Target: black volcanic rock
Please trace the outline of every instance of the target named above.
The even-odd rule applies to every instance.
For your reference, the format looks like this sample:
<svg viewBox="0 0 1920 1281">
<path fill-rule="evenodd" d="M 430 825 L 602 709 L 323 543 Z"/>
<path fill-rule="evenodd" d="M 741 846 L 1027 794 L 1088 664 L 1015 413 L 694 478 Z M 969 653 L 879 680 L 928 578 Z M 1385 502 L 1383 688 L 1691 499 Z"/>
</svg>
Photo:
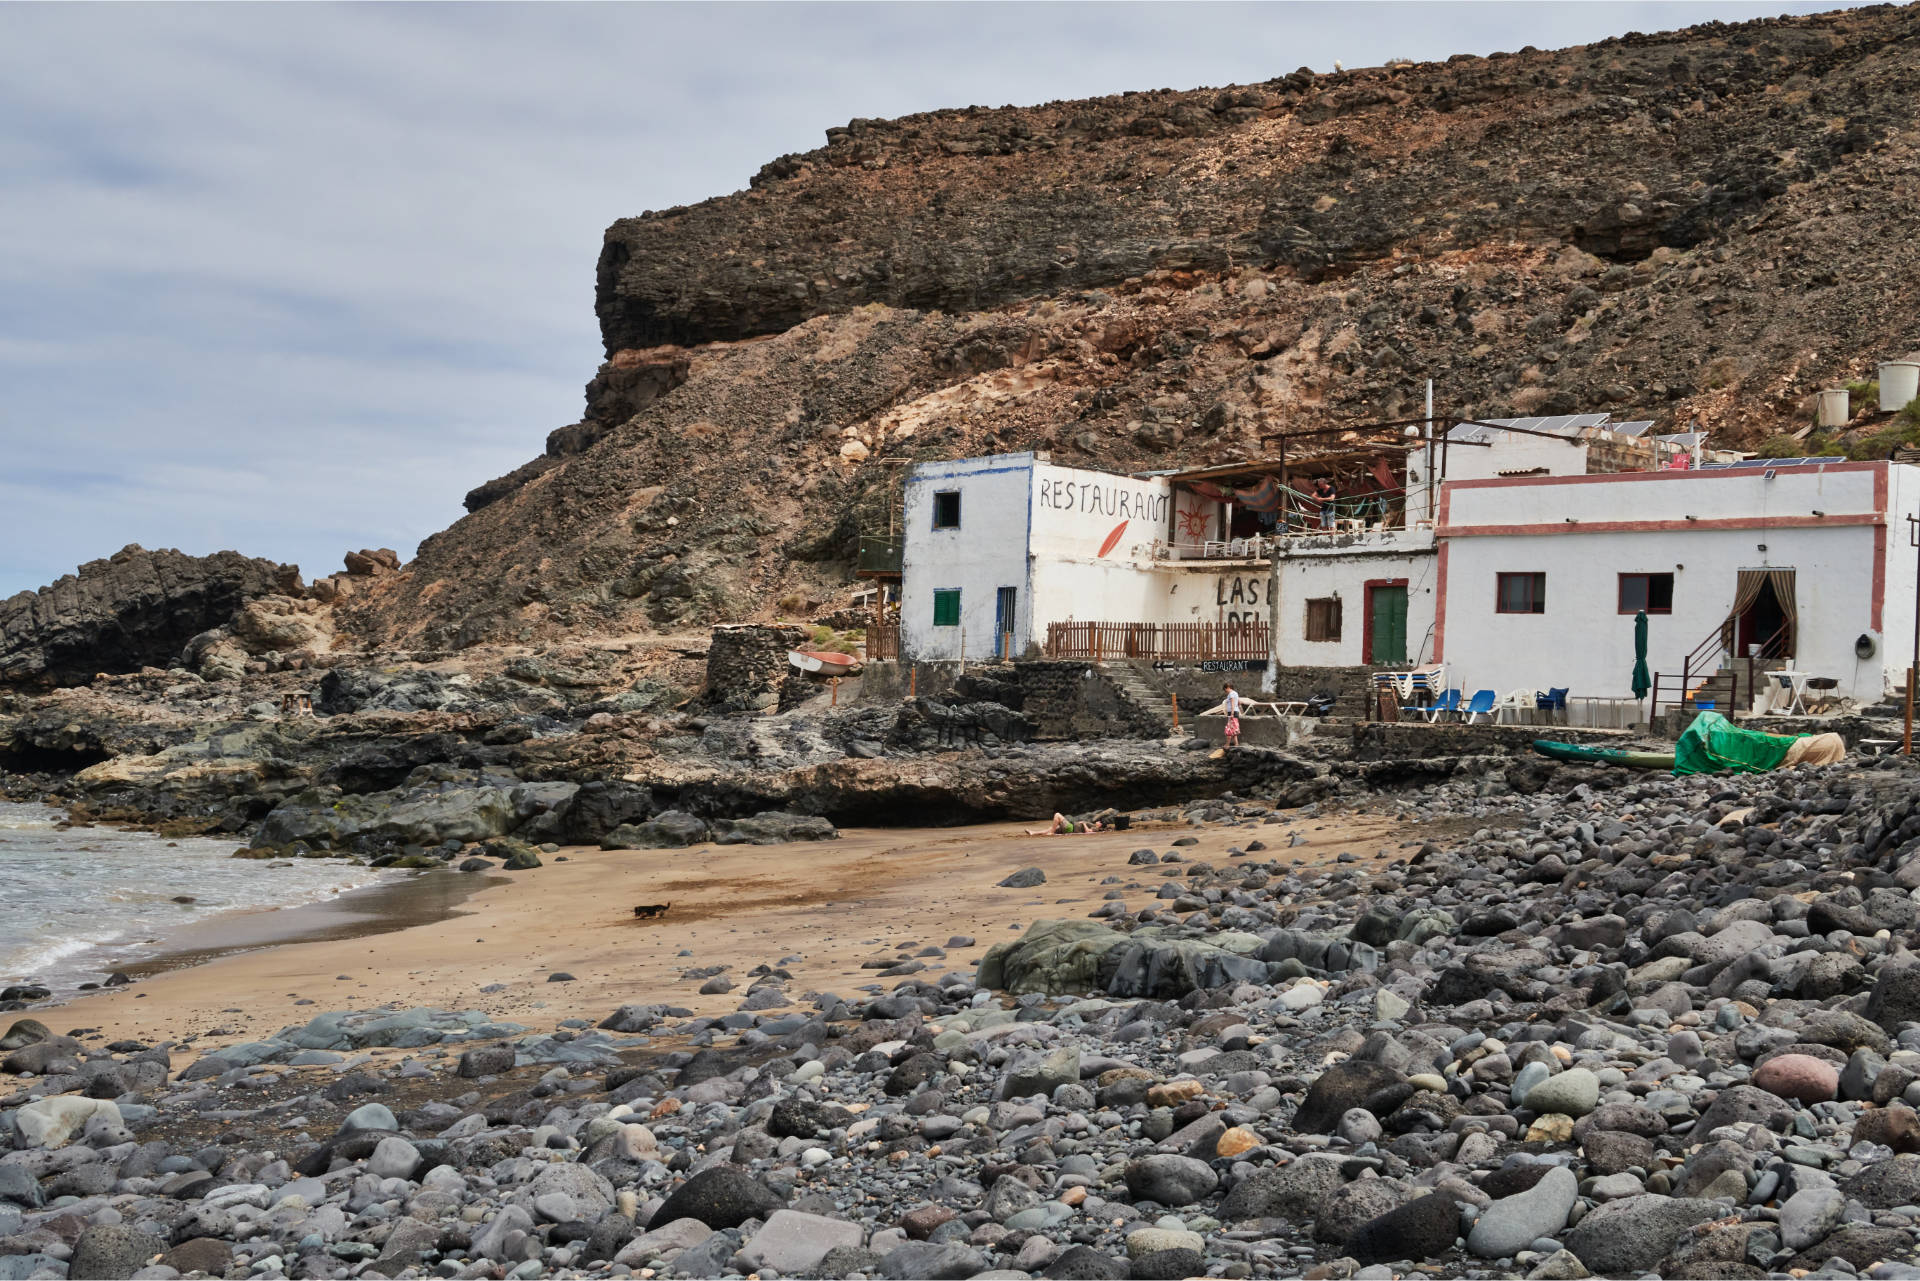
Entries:
<svg viewBox="0 0 1920 1281">
<path fill-rule="evenodd" d="M 135 543 L 103 560 L 92 561 L 40 591 L 20 593 L 0 603 L 0 684 L 39 688 L 87 684 L 98 673 L 119 674 L 172 663 L 193 636 L 226 623 L 245 602 L 273 593 L 299 590 L 298 568 L 225 551 L 198 558 L 170 549 L 148 551 Z"/>
</svg>

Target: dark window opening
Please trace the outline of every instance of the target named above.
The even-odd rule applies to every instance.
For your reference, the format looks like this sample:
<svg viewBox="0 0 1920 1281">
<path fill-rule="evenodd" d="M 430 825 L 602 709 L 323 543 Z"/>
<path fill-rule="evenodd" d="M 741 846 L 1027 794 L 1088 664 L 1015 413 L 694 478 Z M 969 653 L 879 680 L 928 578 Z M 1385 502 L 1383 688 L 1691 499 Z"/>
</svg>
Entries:
<svg viewBox="0 0 1920 1281">
<path fill-rule="evenodd" d="M 1545 572 L 1523 572 L 1519 573 L 1498 573 L 1496 611 L 1500 613 L 1545 614 Z"/>
<path fill-rule="evenodd" d="M 1305 639 L 1310 642 L 1336 642 L 1341 639 L 1342 625 L 1342 601 L 1338 598 L 1321 598 L 1307 600 Z"/>
<path fill-rule="evenodd" d="M 1618 613 L 1631 614 L 1643 609 L 1650 614 L 1671 614 L 1673 603 L 1674 575 L 1670 573 L 1635 574 L 1623 573 L 1618 576 Z"/>
<path fill-rule="evenodd" d="M 933 529 L 958 529 L 961 524 L 961 494 L 957 491 L 946 491 L 934 493 Z"/>
<path fill-rule="evenodd" d="M 961 594 L 960 589 L 938 589 L 933 592 L 934 613 L 933 622 L 935 626 L 958 626 L 960 621 L 960 606 Z"/>
</svg>

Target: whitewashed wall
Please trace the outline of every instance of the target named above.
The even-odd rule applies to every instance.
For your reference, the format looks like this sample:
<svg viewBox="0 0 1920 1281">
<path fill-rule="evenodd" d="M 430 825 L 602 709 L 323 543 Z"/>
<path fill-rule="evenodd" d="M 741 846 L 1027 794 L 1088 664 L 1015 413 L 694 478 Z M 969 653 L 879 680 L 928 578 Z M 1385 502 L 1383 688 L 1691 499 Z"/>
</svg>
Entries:
<svg viewBox="0 0 1920 1281">
<path fill-rule="evenodd" d="M 1912 544 L 1907 517 L 1920 515 L 1920 468 L 1902 465 L 1889 467 L 1890 480 L 1886 545 L 1886 586 L 1883 610 L 1883 625 L 1875 641 L 1885 672 L 1887 691 L 1904 693 L 1907 667 L 1914 659 L 1914 617 L 1920 583 L 1916 583 L 1916 556 L 1920 554 Z"/>
<path fill-rule="evenodd" d="M 1451 442 L 1444 448 L 1445 480 L 1452 481 L 1495 479 L 1501 474 L 1544 468 L 1549 476 L 1582 476 L 1586 471 L 1587 446 L 1582 442 L 1500 432 L 1487 448 Z"/>
<path fill-rule="evenodd" d="M 1357 665 L 1369 661 L 1364 648 L 1368 581 L 1407 579 L 1407 657 L 1415 664 L 1431 655 L 1438 586 L 1436 543 L 1430 531 L 1394 531 L 1320 540 L 1290 549 L 1288 555 L 1276 561 L 1272 572 L 1275 603 L 1274 661 L 1281 666 Z M 1336 596 L 1342 601 L 1342 631 L 1338 642 L 1316 642 L 1306 640 L 1307 601 Z"/>
<path fill-rule="evenodd" d="M 1871 463 L 1779 470 L 1771 482 L 1758 471 L 1658 473 L 1474 485 L 1448 482 L 1442 511 L 1444 598 L 1440 633 L 1451 682 L 1469 691 L 1570 687 L 1574 695 L 1629 696 L 1633 656 L 1633 616 L 1617 612 L 1617 575 L 1638 572 L 1675 574 L 1674 607 L 1669 615 L 1649 615 L 1651 670 L 1679 675 L 1683 658 L 1720 625 L 1732 606 L 1740 568 L 1795 568 L 1798 622 L 1797 668 L 1840 680 L 1842 693 L 1876 700 L 1886 686 L 1876 606 L 1903 590 L 1891 564 L 1886 535 L 1876 529 L 1888 504 L 1888 471 L 1904 472 L 1897 491 L 1908 505 L 1920 499 L 1914 469 Z M 1547 576 L 1545 614 L 1496 614 L 1496 575 L 1502 572 L 1544 572 Z M 1853 648 L 1862 632 L 1876 637 L 1876 656 L 1860 661 Z M 1911 626 L 1911 591 L 1905 591 L 1905 622 Z"/>
<path fill-rule="evenodd" d="M 1135 479 L 1042 464 L 1035 468 L 1031 529 L 1034 642 L 1044 642 L 1047 623 L 1078 621 L 1157 623 L 1267 621 L 1267 573 L 1262 565 L 1176 567 L 1151 555 L 1154 542 L 1167 540 L 1175 498 L 1166 479 Z"/>
<path fill-rule="evenodd" d="M 913 661 L 959 660 L 964 639 L 966 658 L 983 660 L 993 652 L 998 587 L 1017 587 L 1016 652 L 1024 647 L 1030 634 L 1032 601 L 1028 585 L 1028 525 L 1035 458 L 1025 453 L 916 465 L 904 484 L 905 538 L 901 609 L 902 655 Z M 961 493 L 961 523 L 958 529 L 934 530 L 934 494 L 950 490 Z M 961 625 L 934 627 L 934 592 L 948 587 L 961 589 Z"/>
</svg>

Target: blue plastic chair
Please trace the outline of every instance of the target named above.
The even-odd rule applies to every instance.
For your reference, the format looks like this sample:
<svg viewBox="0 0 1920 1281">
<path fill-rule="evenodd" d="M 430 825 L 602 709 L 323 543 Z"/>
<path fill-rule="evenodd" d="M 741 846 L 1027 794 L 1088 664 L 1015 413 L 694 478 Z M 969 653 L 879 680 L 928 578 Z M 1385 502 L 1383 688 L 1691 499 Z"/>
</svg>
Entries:
<svg viewBox="0 0 1920 1281">
<path fill-rule="evenodd" d="M 1543 693 L 1536 693 L 1536 708 L 1549 714 L 1558 713 L 1563 720 L 1567 710 L 1567 698 L 1570 691 L 1568 687 L 1554 687 Z"/>
<path fill-rule="evenodd" d="M 1496 700 L 1496 693 L 1490 689 L 1483 689 L 1475 693 L 1468 704 L 1462 709 L 1464 722 L 1472 725 L 1476 717 L 1484 716 L 1491 720 Z"/>
<path fill-rule="evenodd" d="M 1403 711 L 1419 714 L 1424 714 L 1429 722 L 1436 722 L 1444 715 L 1454 715 L 1459 712 L 1462 693 L 1460 689 L 1448 689 L 1433 703 L 1426 707 L 1402 708 Z"/>
</svg>

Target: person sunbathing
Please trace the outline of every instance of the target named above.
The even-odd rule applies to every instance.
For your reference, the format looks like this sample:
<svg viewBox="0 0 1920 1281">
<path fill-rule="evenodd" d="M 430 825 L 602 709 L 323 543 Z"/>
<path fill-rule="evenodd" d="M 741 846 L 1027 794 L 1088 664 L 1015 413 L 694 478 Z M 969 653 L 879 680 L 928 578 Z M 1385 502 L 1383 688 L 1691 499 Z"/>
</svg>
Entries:
<svg viewBox="0 0 1920 1281">
<path fill-rule="evenodd" d="M 1057 812 L 1053 815 L 1052 824 L 1048 829 L 1025 829 L 1025 833 L 1028 837 L 1067 834 L 1079 834 L 1104 831 L 1108 827 L 1105 823 L 1097 820 L 1076 822 Z"/>
</svg>

